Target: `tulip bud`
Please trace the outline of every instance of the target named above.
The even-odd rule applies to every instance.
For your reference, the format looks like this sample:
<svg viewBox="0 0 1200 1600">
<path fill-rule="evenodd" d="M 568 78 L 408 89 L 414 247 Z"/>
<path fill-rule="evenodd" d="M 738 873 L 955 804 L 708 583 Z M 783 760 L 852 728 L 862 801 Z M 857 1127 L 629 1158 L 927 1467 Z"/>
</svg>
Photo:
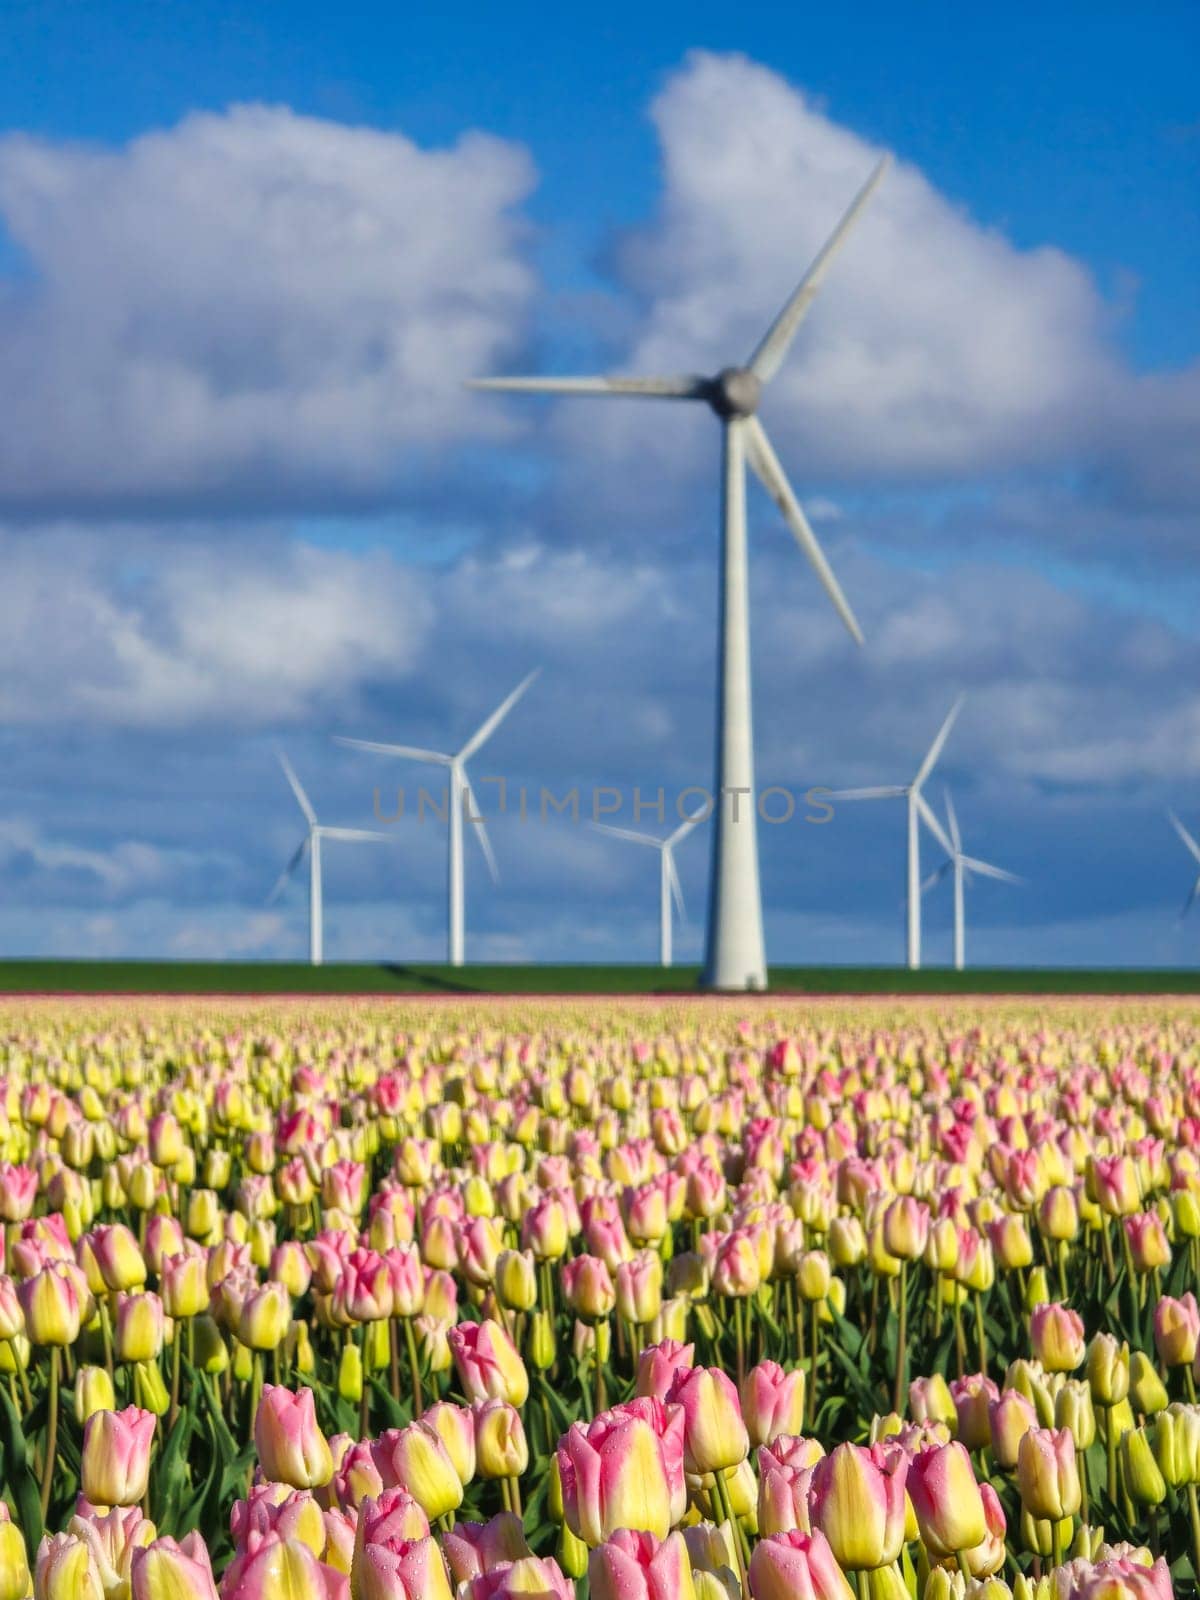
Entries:
<svg viewBox="0 0 1200 1600">
<path fill-rule="evenodd" d="M 1036 1305 L 1031 1314 L 1031 1342 L 1035 1358 L 1040 1361 L 1047 1372 L 1065 1372 L 1075 1370 L 1085 1360 L 1086 1348 L 1082 1318 L 1073 1309 L 1058 1303 Z"/>
<path fill-rule="evenodd" d="M 1166 1368 L 1189 1365 L 1195 1360 L 1200 1339 L 1200 1312 L 1194 1294 L 1187 1292 L 1179 1300 L 1165 1295 L 1157 1303 L 1154 1314 L 1154 1340 L 1160 1360 Z"/>
<path fill-rule="evenodd" d="M 216 1600 L 216 1590 L 208 1550 L 200 1534 L 194 1530 L 178 1542 L 171 1538 L 160 1538 L 132 1551 L 129 1571 L 131 1600 Z"/>
<path fill-rule="evenodd" d="M 339 1362 L 337 1380 L 338 1393 L 342 1399 L 354 1404 L 359 1403 L 362 1399 L 364 1380 L 364 1375 L 362 1351 L 358 1345 L 348 1341 L 343 1346 Z"/>
<path fill-rule="evenodd" d="M 955 1401 L 944 1377 L 938 1372 L 932 1376 L 914 1379 L 909 1386 L 909 1407 L 915 1421 L 920 1423 L 942 1422 L 953 1428 L 957 1426 L 958 1416 Z"/>
<path fill-rule="evenodd" d="M 77 1421 L 81 1427 L 96 1412 L 102 1410 L 116 1410 L 116 1403 L 113 1382 L 105 1368 L 81 1364 L 77 1370 L 74 1389 L 74 1408 Z"/>
<path fill-rule="evenodd" d="M 1129 1346 L 1108 1333 L 1096 1333 L 1089 1346 L 1086 1372 L 1095 1403 L 1104 1406 L 1110 1406 L 1124 1400 L 1129 1391 L 1130 1373 Z"/>
<path fill-rule="evenodd" d="M 114 1354 L 120 1362 L 147 1362 L 157 1360 L 164 1342 L 164 1318 L 162 1301 L 150 1291 L 133 1294 L 118 1294 L 114 1334 Z"/>
<path fill-rule="evenodd" d="M 1090 1387 L 1085 1382 L 1067 1379 L 1055 1397 L 1055 1426 L 1061 1428 L 1067 1428 L 1074 1439 L 1077 1451 L 1086 1451 L 1096 1439 L 1096 1422 Z"/>
<path fill-rule="evenodd" d="M 1130 1397 L 1136 1410 L 1146 1415 L 1152 1415 L 1164 1409 L 1168 1403 L 1167 1391 L 1160 1376 L 1147 1355 L 1141 1350 L 1134 1352 L 1130 1362 Z"/>
<path fill-rule="evenodd" d="M 531 1311 L 537 1303 L 537 1285 L 536 1270 L 532 1252 L 525 1251 L 505 1250 L 497 1258 L 495 1270 L 495 1288 L 500 1304 L 505 1308 L 521 1312 Z"/>
<path fill-rule="evenodd" d="M 814 1600 L 852 1600 L 854 1592 L 839 1565 L 826 1537 L 819 1530 L 807 1535 L 799 1530 L 772 1535 L 763 1539 L 756 1545 L 749 1565 L 748 1588 L 753 1600 L 795 1600 L 799 1595 Z"/>
<path fill-rule="evenodd" d="M 1124 1431 L 1120 1443 L 1122 1470 L 1125 1484 L 1132 1500 L 1139 1505 L 1159 1505 L 1166 1497 L 1167 1487 L 1153 1452 L 1145 1427 L 1140 1426 Z"/>
</svg>

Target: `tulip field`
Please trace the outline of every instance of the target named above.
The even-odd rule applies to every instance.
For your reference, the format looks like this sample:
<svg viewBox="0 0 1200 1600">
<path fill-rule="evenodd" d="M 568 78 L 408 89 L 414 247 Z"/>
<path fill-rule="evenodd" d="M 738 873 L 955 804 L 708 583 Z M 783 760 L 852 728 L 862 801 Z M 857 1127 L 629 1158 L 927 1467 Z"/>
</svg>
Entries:
<svg viewBox="0 0 1200 1600">
<path fill-rule="evenodd" d="M 1200 1308 L 1200 1006 L 1185 1000 L 589 1000 L 117 999 L 0 1002 L 0 1600 L 678 1600 L 1160 1600 L 1200 1592 Z"/>
</svg>

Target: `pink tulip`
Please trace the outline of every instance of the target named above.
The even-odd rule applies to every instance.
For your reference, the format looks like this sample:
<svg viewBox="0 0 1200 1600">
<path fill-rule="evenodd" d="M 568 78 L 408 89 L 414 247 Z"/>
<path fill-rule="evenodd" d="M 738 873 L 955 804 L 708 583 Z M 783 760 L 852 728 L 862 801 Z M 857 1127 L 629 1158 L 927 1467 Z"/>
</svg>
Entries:
<svg viewBox="0 0 1200 1600">
<path fill-rule="evenodd" d="M 472 1402 L 490 1399 L 502 1399 L 517 1407 L 524 1405 L 529 1393 L 528 1375 L 523 1361 L 506 1327 L 495 1321 L 461 1323 L 449 1330 L 448 1339 L 456 1370 L 467 1399 Z"/>
<path fill-rule="evenodd" d="M 1080 1314 L 1064 1304 L 1050 1303 L 1035 1305 L 1030 1318 L 1031 1344 L 1034 1356 L 1050 1372 L 1062 1372 L 1073 1371 L 1082 1364 L 1086 1354 L 1086 1345 L 1084 1325 Z"/>
<path fill-rule="evenodd" d="M 318 1488 L 328 1483 L 333 1475 L 333 1462 L 329 1444 L 317 1424 L 313 1391 L 305 1387 L 294 1393 L 281 1386 L 265 1385 L 254 1421 L 254 1438 L 262 1472 L 267 1479 L 299 1488 Z"/>
<path fill-rule="evenodd" d="M 991 1430 L 988 1411 L 990 1403 L 1000 1398 L 996 1383 L 984 1374 L 973 1374 L 950 1382 L 950 1392 L 955 1404 L 957 1419 L 957 1437 L 970 1450 L 979 1450 L 991 1442 Z"/>
<path fill-rule="evenodd" d="M 755 1547 L 748 1569 L 748 1588 L 753 1600 L 853 1600 L 854 1593 L 823 1534 L 817 1531 L 810 1534 L 793 1531 L 763 1537 Z"/>
<path fill-rule="evenodd" d="M 803 1427 L 805 1396 L 805 1374 L 801 1368 L 787 1374 L 776 1362 L 764 1361 L 747 1371 L 740 1388 L 741 1409 L 752 1446 L 768 1445 L 781 1434 L 794 1435 Z"/>
<path fill-rule="evenodd" d="M 150 1455 L 157 1420 L 152 1412 L 132 1406 L 120 1411 L 98 1411 L 86 1420 L 83 1433 L 81 1477 L 81 1492 L 92 1504 L 107 1506 L 133 1506 L 143 1499 L 147 1489 Z"/>
<path fill-rule="evenodd" d="M 199 1533 L 194 1530 L 179 1542 L 167 1537 L 160 1538 L 146 1546 L 134 1548 L 129 1569 L 131 1600 L 160 1600 L 167 1594 L 174 1600 L 217 1600 L 217 1592 L 207 1547 Z"/>
<path fill-rule="evenodd" d="M 1092 1563 L 1081 1560 L 1059 1569 L 1059 1593 L 1067 1600 L 1173 1600 L 1173 1583 L 1165 1561 L 1161 1556 L 1149 1567 L 1129 1556 L 1124 1556 Z M 1060 1580 L 1065 1576 L 1069 1579 L 1069 1590 Z"/>
<path fill-rule="evenodd" d="M 907 1457 L 899 1447 L 882 1442 L 868 1448 L 849 1443 L 841 1444 L 815 1466 L 810 1502 L 812 1524 L 826 1536 L 839 1564 L 847 1570 L 869 1569 L 888 1564 L 898 1558 L 905 1531 Z"/>
<path fill-rule="evenodd" d="M 687 1495 L 684 1471 L 684 1415 L 681 1407 L 667 1406 L 651 1398 L 639 1398 L 600 1414 L 587 1426 L 575 1422 L 559 1442 L 557 1453 L 565 1517 L 573 1533 L 594 1548 L 619 1528 L 643 1529 L 663 1538 L 686 1511 Z"/>
<path fill-rule="evenodd" d="M 691 1600 L 694 1586 L 688 1549 L 681 1533 L 676 1530 L 660 1541 L 650 1532 L 621 1529 L 590 1553 L 588 1567 L 589 1593 L 596 1600 Z"/>
<path fill-rule="evenodd" d="M 535 1600 L 575 1600 L 575 1586 L 566 1578 L 555 1559 L 527 1555 L 511 1562 L 501 1562 L 470 1579 L 460 1590 L 458 1600 Z"/>
<path fill-rule="evenodd" d="M 564 1296 L 575 1314 L 590 1321 L 596 1321 L 608 1316 L 615 1306 L 615 1290 L 608 1268 L 599 1257 L 583 1254 L 564 1262 L 561 1269 L 561 1278 Z"/>
<path fill-rule="evenodd" d="M 286 1538 L 271 1532 L 252 1550 L 236 1557 L 224 1573 L 221 1584 L 221 1600 L 262 1600 L 268 1596 L 303 1596 L 307 1600 L 348 1600 L 349 1590 L 348 1578 L 318 1560 L 308 1545 L 297 1539 Z"/>
<path fill-rule="evenodd" d="M 397 1486 L 384 1489 L 377 1498 L 365 1497 L 359 1508 L 356 1526 L 359 1544 L 390 1544 L 418 1541 L 429 1536 L 431 1531 L 429 1519 L 419 1504 L 406 1489 Z"/>
<path fill-rule="evenodd" d="M 4 1162 L 0 1164 L 0 1220 L 9 1223 L 22 1222 L 31 1215 L 38 1188 L 38 1174 L 32 1167 Z"/>
<path fill-rule="evenodd" d="M 485 1523 L 460 1521 L 442 1536 L 442 1547 L 455 1585 L 461 1584 L 501 1565 L 515 1562 L 531 1554 L 521 1521 L 513 1512 L 502 1512 Z"/>
<path fill-rule="evenodd" d="M 651 1396 L 664 1402 L 677 1372 L 694 1365 L 694 1344 L 685 1345 L 673 1340 L 663 1340 L 656 1344 L 646 1346 L 640 1354 L 638 1362 L 636 1394 L 644 1397 Z"/>
<path fill-rule="evenodd" d="M 1160 1361 L 1168 1368 L 1191 1364 L 1195 1358 L 1200 1341 L 1200 1311 L 1194 1294 L 1188 1291 L 1179 1300 L 1165 1295 L 1156 1304 L 1154 1316 L 1154 1338 Z"/>
<path fill-rule="evenodd" d="M 684 1415 L 685 1466 L 689 1473 L 703 1475 L 735 1467 L 747 1456 L 750 1443 L 737 1391 L 732 1381 L 720 1368 L 681 1368 L 677 1373 L 668 1396 L 669 1403 L 681 1405 Z"/>
<path fill-rule="evenodd" d="M 365 1545 L 359 1554 L 355 1569 L 356 1589 L 359 1600 L 451 1600 L 451 1589 L 444 1559 L 436 1541 L 430 1537 L 417 1540 Z"/>
<path fill-rule="evenodd" d="M 987 1529 L 984 1507 L 968 1451 L 963 1444 L 955 1441 L 942 1446 L 921 1450 L 910 1461 L 906 1484 L 924 1544 L 933 1557 L 943 1558 L 974 1547 L 986 1537 Z"/>
</svg>

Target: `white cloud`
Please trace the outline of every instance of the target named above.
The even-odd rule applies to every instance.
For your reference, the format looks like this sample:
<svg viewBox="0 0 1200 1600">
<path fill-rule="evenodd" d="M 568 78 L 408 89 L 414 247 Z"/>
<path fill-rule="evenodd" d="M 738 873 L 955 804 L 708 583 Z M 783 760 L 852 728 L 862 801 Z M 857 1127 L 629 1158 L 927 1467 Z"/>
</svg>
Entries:
<svg viewBox="0 0 1200 1600">
<path fill-rule="evenodd" d="M 244 539 L 223 537 L 208 546 L 176 543 L 133 582 L 123 575 L 120 553 L 126 541 L 121 530 L 75 528 L 44 535 L 0 535 L 6 582 L 0 592 L 0 711 L 8 721 L 85 722 L 186 728 L 218 719 L 240 726 L 292 720 L 318 706 L 336 703 L 372 677 L 401 678 L 413 667 L 433 621 L 422 578 L 381 554 L 358 556 L 286 543 L 251 529 Z"/>
<path fill-rule="evenodd" d="M 1119 358 L 1110 337 L 1117 312 L 1103 300 L 1087 268 L 1051 243 L 1022 249 L 939 190 L 902 152 L 842 250 L 762 407 L 799 489 L 810 479 L 963 476 L 1084 461 L 1117 475 L 1137 497 L 1196 488 L 1194 453 L 1185 449 L 1188 424 L 1200 405 L 1200 369 L 1161 380 L 1136 378 Z M 833 119 L 783 77 L 742 57 L 695 53 L 669 80 L 651 108 L 662 150 L 663 186 L 658 213 L 617 254 L 622 281 L 645 308 L 639 332 L 612 363 L 631 372 L 713 371 L 747 358 L 881 154 L 880 148 Z M 715 440 L 702 427 L 664 421 L 646 405 L 573 401 L 559 407 L 558 436 L 605 473 L 609 499 L 663 494 L 657 478 L 706 461 L 715 473 Z M 628 463 L 624 477 L 611 476 L 617 459 Z M 1169 471 L 1149 468 L 1167 451 Z"/>
<path fill-rule="evenodd" d="M 397 134 L 343 126 L 276 108 L 241 105 L 223 115 L 193 114 L 172 129 L 144 134 L 118 151 L 12 136 L 0 140 L 0 219 L 29 267 L 0 297 L 0 495 L 12 505 L 187 504 L 232 500 L 287 503 L 304 490 L 375 493 L 392 485 L 406 460 L 462 441 L 468 410 L 460 379 L 500 359 L 521 326 L 534 282 L 522 258 L 518 207 L 532 183 L 531 165 L 523 149 L 479 134 L 466 134 L 450 149 L 426 151 Z"/>
</svg>

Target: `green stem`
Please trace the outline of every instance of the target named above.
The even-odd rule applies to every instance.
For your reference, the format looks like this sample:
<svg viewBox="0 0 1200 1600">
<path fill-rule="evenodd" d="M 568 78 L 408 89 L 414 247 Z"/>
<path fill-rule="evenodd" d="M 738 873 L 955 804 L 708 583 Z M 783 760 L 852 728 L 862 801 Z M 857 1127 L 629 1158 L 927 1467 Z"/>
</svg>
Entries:
<svg viewBox="0 0 1200 1600">
<path fill-rule="evenodd" d="M 907 1392 L 907 1279 L 908 1261 L 901 1258 L 898 1286 L 899 1303 L 898 1308 L 898 1327 L 893 1399 L 893 1410 L 898 1414 L 902 1414 Z"/>
<path fill-rule="evenodd" d="M 56 1458 L 59 1399 L 59 1376 L 60 1352 L 57 1346 L 51 1347 L 48 1395 L 48 1419 L 45 1454 L 40 1495 L 41 1517 L 44 1526 L 47 1519 L 52 1481 Z"/>
<path fill-rule="evenodd" d="M 1192 1545 L 1191 1556 L 1194 1574 L 1200 1583 L 1200 1502 L 1195 1484 L 1188 1484 L 1187 1489 L 1191 1525 Z"/>
<path fill-rule="evenodd" d="M 175 1326 L 172 1344 L 172 1377 L 170 1405 L 168 1415 L 168 1429 L 173 1427 L 179 1415 L 179 1395 L 181 1371 L 182 1345 L 184 1336 L 182 1323 L 177 1321 Z"/>
<path fill-rule="evenodd" d="M 975 1294 L 975 1307 L 979 1362 L 979 1371 L 986 1376 L 988 1368 L 988 1360 L 983 1300 L 983 1293 L 978 1291 Z"/>
<path fill-rule="evenodd" d="M 404 1322 L 406 1341 L 413 1391 L 414 1420 L 418 1420 L 423 1413 L 424 1406 L 417 1349 L 412 1317 L 404 1317 Z"/>
<path fill-rule="evenodd" d="M 1105 1425 L 1107 1468 L 1107 1495 L 1114 1508 L 1117 1500 L 1117 1458 L 1116 1439 L 1112 1407 L 1105 1408 Z"/>
<path fill-rule="evenodd" d="M 812 1431 L 815 1423 L 818 1368 L 819 1330 L 819 1303 L 815 1301 L 811 1302 L 810 1322 L 810 1359 L 807 1404 L 808 1430 Z"/>
</svg>

